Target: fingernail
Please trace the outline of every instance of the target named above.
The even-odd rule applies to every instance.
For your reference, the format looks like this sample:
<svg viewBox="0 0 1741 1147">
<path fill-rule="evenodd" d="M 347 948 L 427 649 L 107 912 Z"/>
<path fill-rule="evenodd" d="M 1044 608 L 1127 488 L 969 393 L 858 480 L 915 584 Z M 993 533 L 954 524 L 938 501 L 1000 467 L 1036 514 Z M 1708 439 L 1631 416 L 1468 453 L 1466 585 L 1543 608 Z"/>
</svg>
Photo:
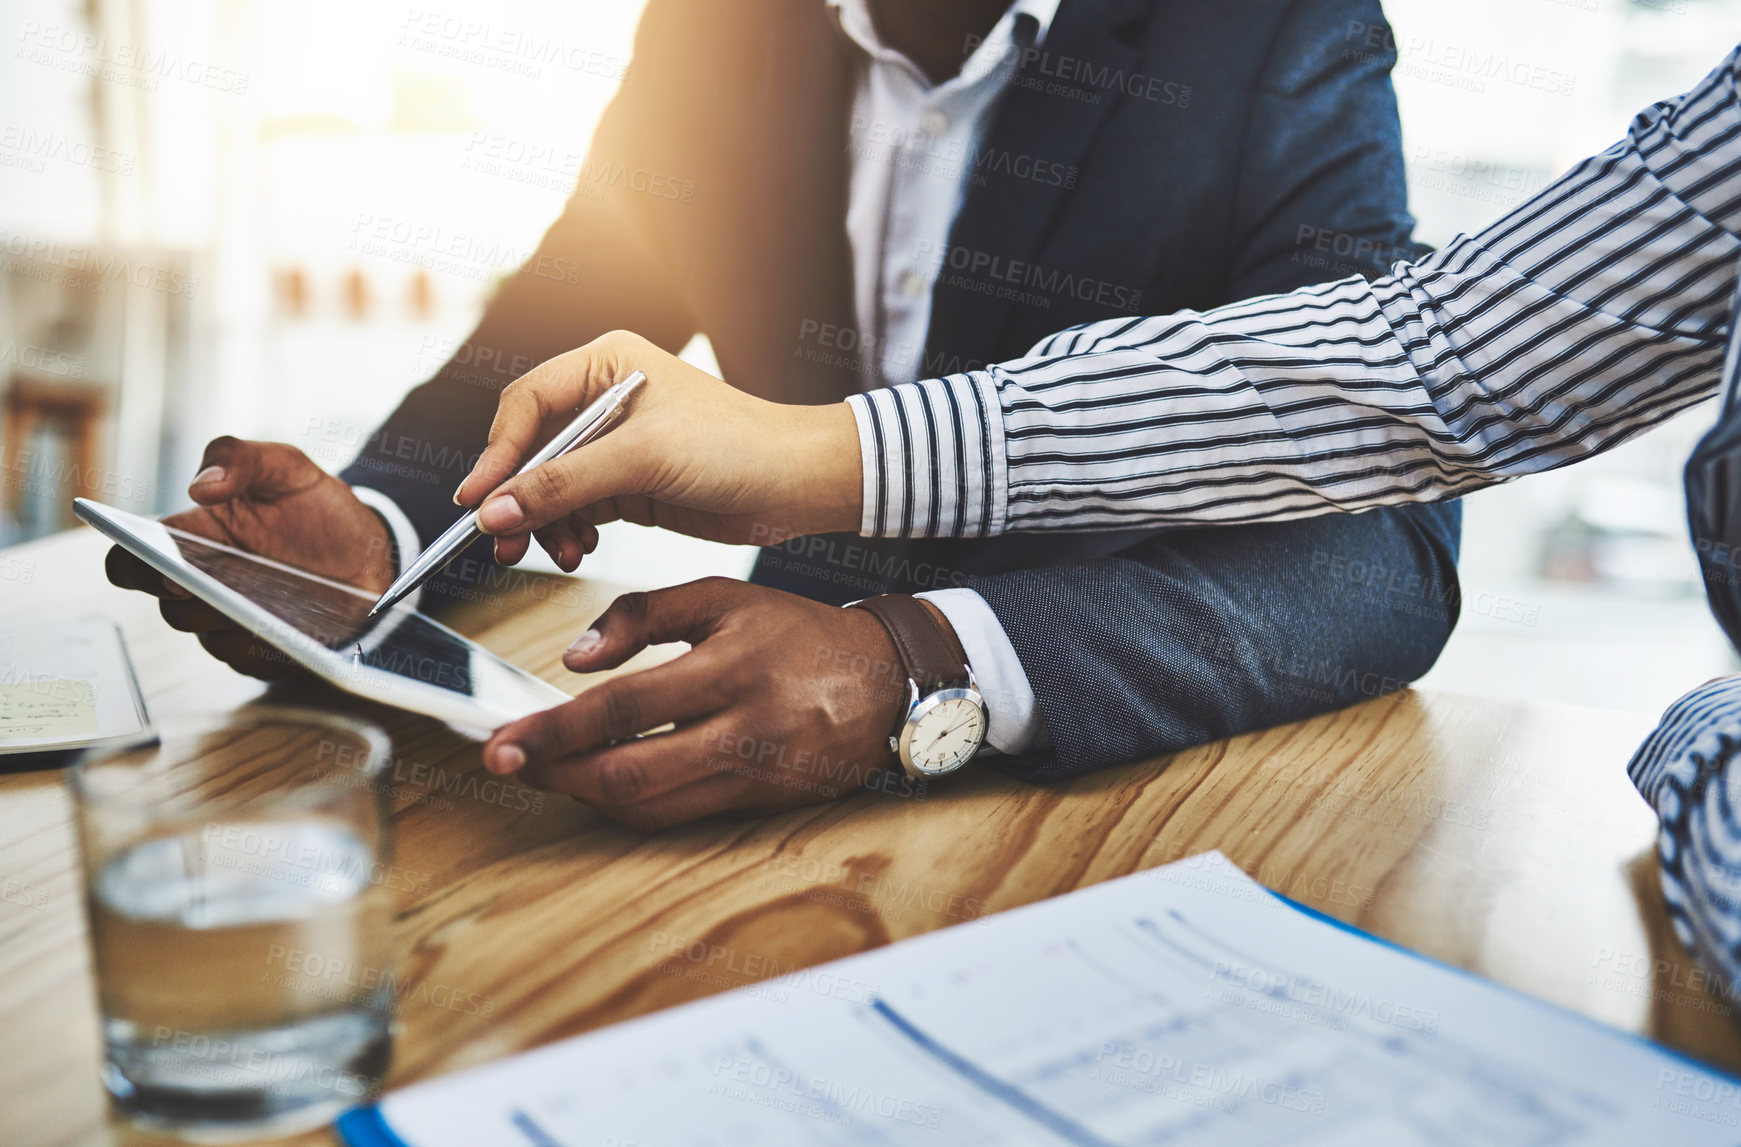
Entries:
<svg viewBox="0 0 1741 1147">
<path fill-rule="evenodd" d="M 484 504 L 478 515 L 479 525 L 488 532 L 512 530 L 522 525 L 525 519 L 524 513 L 516 498 L 510 495 L 492 499 Z"/>
<path fill-rule="evenodd" d="M 589 655 L 595 651 L 602 645 L 603 637 L 596 629 L 588 629 L 576 638 L 566 651 L 568 655 L 583 656 Z"/>
<path fill-rule="evenodd" d="M 526 757 L 524 751 L 518 745 L 508 744 L 497 749 L 494 755 L 498 772 L 509 773 L 519 771 L 526 763 Z"/>
<path fill-rule="evenodd" d="M 192 596 L 187 590 L 177 583 L 166 578 L 162 580 L 166 593 L 171 596 L 180 599 L 187 599 Z"/>
<path fill-rule="evenodd" d="M 459 489 L 458 487 L 452 497 L 453 504 L 457 506 L 463 506 L 463 503 L 460 498 Z"/>
<path fill-rule="evenodd" d="M 193 479 L 191 485 L 198 485 L 204 483 L 221 481 L 226 474 L 225 467 L 214 465 L 201 470 Z"/>
</svg>

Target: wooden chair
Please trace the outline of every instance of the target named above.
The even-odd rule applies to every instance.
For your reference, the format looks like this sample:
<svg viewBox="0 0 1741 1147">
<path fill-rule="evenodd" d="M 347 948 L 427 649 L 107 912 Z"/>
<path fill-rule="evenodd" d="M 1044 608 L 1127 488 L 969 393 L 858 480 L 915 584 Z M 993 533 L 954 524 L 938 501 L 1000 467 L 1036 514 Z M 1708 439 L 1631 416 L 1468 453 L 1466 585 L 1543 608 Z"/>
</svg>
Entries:
<svg viewBox="0 0 1741 1147">
<path fill-rule="evenodd" d="M 57 487 L 53 500 L 60 516 L 57 523 L 37 523 L 38 528 L 69 528 L 78 524 L 72 510 L 72 498 L 97 496 L 101 483 L 99 437 L 108 402 L 105 388 L 21 370 L 11 373 L 3 398 L 4 420 L 0 433 L 0 456 L 6 464 L 0 470 L 0 492 L 8 517 L 20 521 L 27 493 L 51 482 Z M 37 437 L 44 429 L 58 432 L 68 443 L 68 466 L 43 467 Z"/>
</svg>

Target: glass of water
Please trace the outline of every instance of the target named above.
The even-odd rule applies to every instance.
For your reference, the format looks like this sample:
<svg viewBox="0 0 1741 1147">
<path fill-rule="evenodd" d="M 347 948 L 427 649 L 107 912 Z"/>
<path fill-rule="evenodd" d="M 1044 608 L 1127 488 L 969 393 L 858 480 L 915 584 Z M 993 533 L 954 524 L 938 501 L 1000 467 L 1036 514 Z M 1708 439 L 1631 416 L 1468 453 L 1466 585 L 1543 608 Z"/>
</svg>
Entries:
<svg viewBox="0 0 1741 1147">
<path fill-rule="evenodd" d="M 164 723 L 136 742 L 89 752 L 68 773 L 78 824 L 105 1052 L 104 1081 L 119 1112 L 139 1126 L 199 1141 L 220 1142 L 292 1133 L 322 1124 L 346 1107 L 374 1098 L 389 1060 L 395 987 L 389 945 L 391 836 L 378 775 L 390 755 L 386 734 L 365 723 L 319 712 L 261 707 L 203 719 Z"/>
</svg>

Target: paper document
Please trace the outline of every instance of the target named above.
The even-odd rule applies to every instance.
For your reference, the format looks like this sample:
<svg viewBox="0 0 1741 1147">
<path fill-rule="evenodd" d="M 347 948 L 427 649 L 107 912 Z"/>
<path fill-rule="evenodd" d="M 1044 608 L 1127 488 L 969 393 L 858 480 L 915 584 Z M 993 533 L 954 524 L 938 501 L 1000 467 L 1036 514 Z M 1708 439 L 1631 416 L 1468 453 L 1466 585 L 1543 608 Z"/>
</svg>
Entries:
<svg viewBox="0 0 1741 1147">
<path fill-rule="evenodd" d="M 35 620 L 0 623 L 0 755 L 72 748 L 140 733 L 147 725 L 145 709 L 118 629 L 100 616 L 69 620 Z"/>
<path fill-rule="evenodd" d="M 353 1147 L 378 1144 L 693 1147 L 748 1144 L 1166 1144 L 1178 1147 L 1394 1147 L 1528 1145 L 1736 1144 L 1741 1138 L 1741 1087 L 1727 1077 L 1605 1026 L 1405 952 L 1275 897 L 1216 853 L 1207 854 L 653 1015 L 398 1092 L 340 1122 Z"/>
<path fill-rule="evenodd" d="M 0 682 L 0 729 L 8 739 L 41 740 L 90 736 L 98 732 L 97 710 L 91 681 L 46 677 L 33 682 Z"/>
</svg>

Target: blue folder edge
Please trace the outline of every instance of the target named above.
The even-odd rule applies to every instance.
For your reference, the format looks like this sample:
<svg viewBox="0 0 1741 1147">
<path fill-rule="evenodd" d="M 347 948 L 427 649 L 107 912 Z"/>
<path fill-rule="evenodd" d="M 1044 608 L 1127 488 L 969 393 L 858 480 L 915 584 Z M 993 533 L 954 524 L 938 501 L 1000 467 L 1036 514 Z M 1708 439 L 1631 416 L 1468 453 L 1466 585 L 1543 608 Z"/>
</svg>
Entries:
<svg viewBox="0 0 1741 1147">
<path fill-rule="evenodd" d="M 412 1147 L 391 1130 L 377 1106 L 368 1106 L 351 1110 L 340 1116 L 335 1125 L 336 1130 L 351 1147 Z"/>
<path fill-rule="evenodd" d="M 1741 1076 L 1733 1076 L 1722 1069 L 1637 1034 L 1620 1030 L 1583 1014 L 1532 996 L 1455 965 L 1449 964 L 1374 934 L 1282 894 L 1266 888 L 1271 896 L 1308 917 L 1368 941 L 1461 976 L 1514 995 L 1536 1006 L 1561 1013 L 1607 1033 L 1631 1039 L 1658 1053 L 1703 1072 L 1741 1082 Z M 393 1132 L 376 1106 L 352 1109 L 337 1120 L 335 1127 L 350 1147 L 414 1147 Z"/>
<path fill-rule="evenodd" d="M 1740 1082 L 1741 1076 L 1732 1075 L 1722 1068 L 1705 1062 L 1636 1033 L 1616 1028 L 1575 1010 L 1530 995 L 1461 967 L 1447 963 L 1372 933 L 1267 888 L 1270 895 L 1305 915 L 1376 944 L 1519 998 L 1539 1008 L 1555 1011 L 1603 1032 L 1629 1039 L 1654 1051 L 1705 1073 Z"/>
</svg>

